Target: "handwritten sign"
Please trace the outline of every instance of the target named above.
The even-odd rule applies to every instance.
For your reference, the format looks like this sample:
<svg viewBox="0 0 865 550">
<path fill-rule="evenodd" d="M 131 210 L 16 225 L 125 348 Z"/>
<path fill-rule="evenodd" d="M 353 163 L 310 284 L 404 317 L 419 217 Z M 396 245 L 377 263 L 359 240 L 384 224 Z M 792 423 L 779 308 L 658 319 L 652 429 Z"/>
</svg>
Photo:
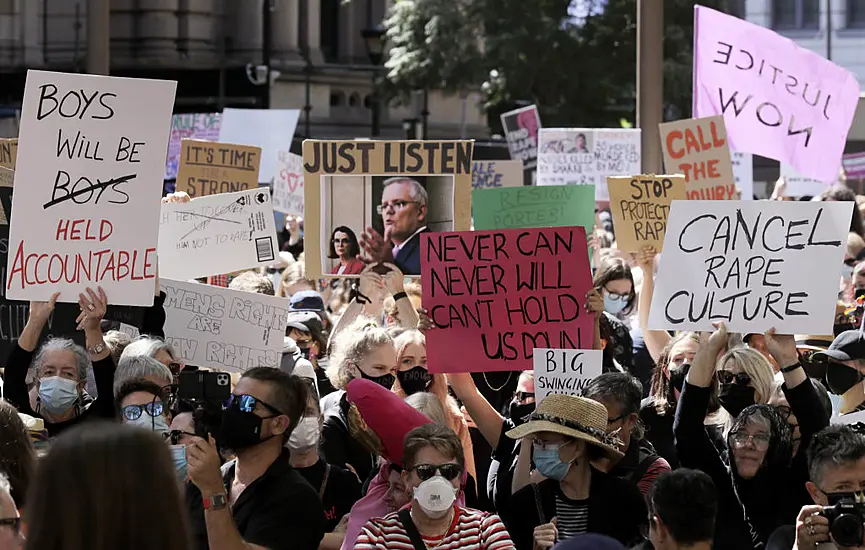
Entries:
<svg viewBox="0 0 865 550">
<path fill-rule="evenodd" d="M 753 200 L 754 196 L 753 173 L 753 156 L 749 153 L 731 152 L 731 159 L 734 178 L 737 189 L 741 192 L 741 200 Z"/>
<path fill-rule="evenodd" d="M 679 173 L 684 174 L 687 185 L 687 200 L 737 200 L 737 194 L 729 149 L 722 115 L 698 119 L 691 119 L 659 124 L 666 172 L 674 174 Z"/>
<path fill-rule="evenodd" d="M 18 138 L 12 138 L 10 139 L 0 139 L 0 167 L 15 170 L 16 162 L 18 143 Z"/>
<path fill-rule="evenodd" d="M 431 372 L 467 372 L 528 370 L 532 368 L 533 349 L 540 348 L 580 349 L 590 346 L 593 338 L 593 318 L 584 310 L 585 296 L 592 286 L 585 231 L 581 226 L 560 228 L 524 229 L 455 233 L 424 233 L 421 243 L 421 260 L 423 287 L 423 304 L 437 328 L 427 334 L 429 368 Z"/>
<path fill-rule="evenodd" d="M 509 187 L 518 187 L 523 186 L 524 176 L 523 166 L 521 160 L 512 160 L 508 161 L 500 160 L 495 161 L 474 161 L 472 164 L 472 189 L 483 189 Z"/>
<path fill-rule="evenodd" d="M 166 316 L 165 331 L 170 342 L 187 364 L 230 372 L 242 372 L 255 367 L 268 367 L 279 368 L 289 304 L 285 298 L 271 296 L 195 283 L 166 279 L 160 279 L 161 288 L 166 294 L 164 305 Z"/>
<path fill-rule="evenodd" d="M 659 253 L 662 249 L 670 207 L 673 200 L 682 200 L 686 198 L 685 182 L 683 176 L 656 176 L 641 175 L 630 177 L 611 177 L 607 179 L 609 190 L 611 211 L 616 232 L 617 247 L 624 252 L 636 252 L 647 246 L 653 246 Z"/>
<path fill-rule="evenodd" d="M 608 201 L 609 197 L 606 182 L 608 176 L 639 173 L 641 169 L 641 156 L 640 129 L 619 130 L 574 128 L 574 129 L 540 129 L 537 181 L 538 186 L 555 185 L 595 185 L 596 201 Z"/>
<path fill-rule="evenodd" d="M 158 217 L 167 140 L 176 82 L 98 76 L 30 70 L 25 85 L 16 167 L 18 186 L 13 198 L 15 217 L 10 228 L 7 288 L 9 298 L 27 300 L 46 300 L 55 292 L 60 292 L 60 301 L 75 302 L 85 287 L 101 285 L 114 305 L 152 305 L 157 264 L 156 249 L 159 227 Z"/>
<path fill-rule="evenodd" d="M 859 99 L 860 88 L 854 74 L 766 28 L 702 6 L 696 6 L 694 30 L 694 117 L 724 115 L 731 148 L 775 159 L 792 165 L 805 176 L 822 181 L 832 180 L 837 176 L 848 134 Z"/>
<path fill-rule="evenodd" d="M 473 218 L 475 230 L 482 230 L 576 226 L 584 227 L 588 233 L 592 231 L 594 224 L 594 185 L 585 186 L 551 186 L 541 187 L 529 186 L 513 188 L 489 189 L 481 189 L 472 191 Z"/>
<path fill-rule="evenodd" d="M 287 151 L 280 151 L 279 156 L 278 174 L 274 181 L 273 206 L 275 211 L 290 215 L 304 216 L 304 186 L 302 157 Z"/>
<path fill-rule="evenodd" d="M 663 255 L 652 300 L 649 328 L 655 330 L 712 330 L 712 321 L 725 321 L 732 332 L 762 332 L 774 326 L 780 334 L 818 334 L 831 333 L 834 321 L 840 270 L 845 251 L 853 202 L 713 201 L 674 201 L 668 221 Z"/>
<path fill-rule="evenodd" d="M 261 157 L 261 149 L 256 147 L 188 139 L 183 139 L 181 145 L 180 166 L 178 172 L 176 190 L 187 192 L 192 198 L 221 193 L 228 193 L 258 188 L 258 174 Z"/>
<path fill-rule="evenodd" d="M 865 178 L 865 152 L 861 153 L 855 153 L 847 154 L 842 157 L 842 162 L 845 176 L 850 179 L 860 179 Z"/>
<path fill-rule="evenodd" d="M 500 116 L 511 159 L 522 161 L 526 169 L 534 168 L 537 162 L 538 148 L 538 135 L 541 123 L 536 105 L 525 107 L 504 113 Z"/>
<path fill-rule="evenodd" d="M 785 179 L 786 183 L 785 195 L 788 197 L 797 197 L 818 196 L 830 186 L 837 178 L 824 182 L 807 177 L 798 172 L 793 166 L 781 163 L 780 168 L 780 176 Z"/>
<path fill-rule="evenodd" d="M 602 373 L 603 352 L 599 350 L 583 350 L 534 348 L 533 359 L 535 394 L 537 404 L 550 394 L 560 394 L 576 396 L 582 396 L 584 390 L 588 383 Z"/>
<path fill-rule="evenodd" d="M 172 115 L 171 130 L 167 152 L 165 175 L 165 180 L 176 179 L 180 162 L 181 144 L 182 139 L 191 139 L 213 141 L 218 141 L 222 117 L 221 113 L 185 113 Z"/>
<path fill-rule="evenodd" d="M 271 263 L 275 258 L 277 242 L 269 190 L 259 189 L 232 193 L 219 194 L 194 199 L 188 203 L 169 203 L 162 205 L 161 222 L 159 236 L 159 264 L 160 276 L 176 279 L 189 279 L 224 273 L 229 273 Z"/>
</svg>

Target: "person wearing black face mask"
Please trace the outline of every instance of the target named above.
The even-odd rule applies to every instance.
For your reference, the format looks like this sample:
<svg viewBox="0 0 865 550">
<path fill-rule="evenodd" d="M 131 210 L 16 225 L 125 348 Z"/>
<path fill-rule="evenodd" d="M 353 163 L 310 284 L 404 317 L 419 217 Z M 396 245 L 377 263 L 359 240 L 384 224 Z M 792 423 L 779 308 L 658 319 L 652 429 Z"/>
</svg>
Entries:
<svg viewBox="0 0 865 550">
<path fill-rule="evenodd" d="M 826 381 L 830 391 L 842 397 L 841 414 L 846 414 L 865 410 L 865 384 L 862 383 L 865 370 L 865 336 L 859 331 L 852 330 L 844 332 L 837 336 L 826 351 L 814 354 L 814 360 L 828 360 L 826 371 Z"/>
<path fill-rule="evenodd" d="M 289 548 L 316 550 L 324 535 L 326 522 L 324 511 L 317 493 L 289 464 L 289 452 L 283 447 L 303 416 L 307 401 L 307 385 L 301 379 L 273 368 L 259 367 L 245 371 L 224 409 L 219 441 L 236 455 L 236 459 L 226 464 L 220 469 L 218 452 L 213 439 L 191 438 L 186 450 L 190 482 L 187 486 L 187 498 L 194 535 L 200 550 L 248 550 L 251 546 L 275 550 Z"/>
<path fill-rule="evenodd" d="M 327 342 L 322 329 L 321 319 L 316 313 L 307 311 L 289 312 L 286 322 L 286 336 L 294 340 L 298 348 L 296 357 L 305 359 L 311 363 L 316 375 L 316 382 L 320 396 L 324 397 L 336 391 L 326 374 L 327 362 Z"/>
</svg>

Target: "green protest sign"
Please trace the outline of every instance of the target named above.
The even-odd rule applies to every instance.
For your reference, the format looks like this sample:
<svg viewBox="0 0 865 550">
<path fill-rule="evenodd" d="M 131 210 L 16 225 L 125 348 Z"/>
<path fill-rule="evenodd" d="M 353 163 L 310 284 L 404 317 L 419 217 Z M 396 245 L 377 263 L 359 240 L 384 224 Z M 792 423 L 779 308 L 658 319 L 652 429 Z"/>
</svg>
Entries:
<svg viewBox="0 0 865 550">
<path fill-rule="evenodd" d="M 506 188 L 476 189 L 472 191 L 472 209 L 475 230 L 492 230 L 514 228 L 529 228 L 579 226 L 586 228 L 587 235 L 592 233 L 594 226 L 595 190 L 593 185 L 563 185 L 561 186 L 533 186 Z"/>
</svg>

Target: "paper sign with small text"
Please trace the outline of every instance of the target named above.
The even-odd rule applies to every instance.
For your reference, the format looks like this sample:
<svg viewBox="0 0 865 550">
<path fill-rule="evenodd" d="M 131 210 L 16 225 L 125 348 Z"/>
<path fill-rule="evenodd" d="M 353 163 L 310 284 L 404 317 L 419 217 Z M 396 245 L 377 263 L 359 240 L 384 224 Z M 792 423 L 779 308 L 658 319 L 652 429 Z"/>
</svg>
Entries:
<svg viewBox="0 0 865 550">
<path fill-rule="evenodd" d="M 181 144 L 182 139 L 191 139 L 213 141 L 219 141 L 222 113 L 184 113 L 172 115 L 171 131 L 167 153 L 165 175 L 165 180 L 176 179 L 180 162 Z"/>
<path fill-rule="evenodd" d="M 736 186 L 741 194 L 740 200 L 754 200 L 753 165 L 753 155 L 747 153 L 731 152 L 731 159 L 733 172 Z"/>
<path fill-rule="evenodd" d="M 688 200 L 737 200 L 737 193 L 733 172 L 730 152 L 727 142 L 723 116 L 716 116 L 697 119 L 691 119 L 659 124 L 666 172 L 670 174 L 684 174 L 686 183 Z"/>
<path fill-rule="evenodd" d="M 0 167 L 7 168 L 13 170 L 15 169 L 18 144 L 18 138 L 12 138 L 10 139 L 0 139 Z"/>
<path fill-rule="evenodd" d="M 541 123 L 537 107 L 533 105 L 503 113 L 500 118 L 508 145 L 511 159 L 521 161 L 526 169 L 530 169 L 536 166 L 538 150 L 538 135 Z"/>
<path fill-rule="evenodd" d="M 149 306 L 153 304 L 157 261 L 160 200 L 167 142 L 177 82 L 48 72 L 30 70 L 27 75 L 21 118 L 15 176 L 20 183 L 13 197 L 14 216 L 10 228 L 6 296 L 23 300 L 46 300 L 57 291 L 61 302 L 78 302 L 78 295 L 87 287 L 102 286 L 112 304 Z"/>
<path fill-rule="evenodd" d="M 712 321 L 724 321 L 731 332 L 760 333 L 774 327 L 779 334 L 831 334 L 835 317 L 835 307 L 853 202 L 727 201 L 674 201 L 668 219 L 664 250 L 655 284 L 649 322 L 650 330 L 713 330 Z"/>
<path fill-rule="evenodd" d="M 679 175 L 655 176 L 640 175 L 631 177 L 607 177 L 610 197 L 610 207 L 616 232 L 617 248 L 625 252 L 639 252 L 643 247 L 652 246 L 658 253 L 662 250 L 670 206 L 672 200 L 686 200 L 686 190 L 684 177 Z"/>
<path fill-rule="evenodd" d="M 537 180 L 537 186 L 558 185 L 595 185 L 595 201 L 609 201 L 606 183 L 607 176 L 639 173 L 641 169 L 641 131 L 637 129 L 604 129 L 571 128 L 567 129 L 540 129 Z"/>
<path fill-rule="evenodd" d="M 302 157 L 287 151 L 280 151 L 279 156 L 278 174 L 274 180 L 273 207 L 275 211 L 294 216 L 304 216 L 304 182 Z"/>
<path fill-rule="evenodd" d="M 586 228 L 587 234 L 592 231 L 594 224 L 594 185 L 584 186 L 546 186 L 542 187 L 530 186 L 495 189 L 479 189 L 472 192 L 474 230 L 492 230 L 496 229 L 580 226 Z"/>
<path fill-rule="evenodd" d="M 533 354 L 534 383 L 536 403 L 540 403 L 544 398 L 551 394 L 561 394 L 581 397 L 587 384 L 602 373 L 603 354 L 602 350 L 586 350 L 535 348 Z"/>
<path fill-rule="evenodd" d="M 482 189 L 523 186 L 524 178 L 524 172 L 522 160 L 503 160 L 489 161 L 485 160 L 483 161 L 473 161 L 472 166 L 472 190 Z"/>
<path fill-rule="evenodd" d="M 190 279 L 238 271 L 268 264 L 275 259 L 277 240 L 269 190 L 261 189 L 205 196 L 186 203 L 167 203 L 162 205 L 159 239 L 159 266 L 160 276 L 174 279 Z"/>
<path fill-rule="evenodd" d="M 780 166 L 780 177 L 784 178 L 786 183 L 785 196 L 790 197 L 795 197 L 818 196 L 830 186 L 835 180 L 826 183 L 804 176 L 790 165 L 782 163 Z"/>
<path fill-rule="evenodd" d="M 423 233 L 421 244 L 421 275 L 423 282 L 423 305 L 437 329 L 427 332 L 428 365 L 431 372 L 469 372 L 531 370 L 534 348 L 581 349 L 590 346 L 593 338 L 593 317 L 584 310 L 585 297 L 592 284 L 585 229 L 581 227 L 439 233 Z"/>
<path fill-rule="evenodd" d="M 160 278 L 161 289 L 166 295 L 164 306 L 166 316 L 165 327 L 166 339 L 174 348 L 186 364 L 229 372 L 243 372 L 256 367 L 278 368 L 280 364 L 289 304 L 286 298 L 234 290 L 203 284 Z"/>
<path fill-rule="evenodd" d="M 186 192 L 193 198 L 222 193 L 229 193 L 259 188 L 258 175 L 261 158 L 261 149 L 257 147 L 199 140 L 183 139 L 181 145 L 180 164 L 177 176 L 176 190 Z"/>
</svg>

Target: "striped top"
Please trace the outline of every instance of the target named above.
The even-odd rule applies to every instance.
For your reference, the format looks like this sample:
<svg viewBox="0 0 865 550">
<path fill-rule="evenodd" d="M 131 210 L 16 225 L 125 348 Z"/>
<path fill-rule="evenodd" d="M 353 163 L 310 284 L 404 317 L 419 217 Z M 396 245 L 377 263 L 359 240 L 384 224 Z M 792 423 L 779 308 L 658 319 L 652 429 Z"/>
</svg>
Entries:
<svg viewBox="0 0 865 550">
<path fill-rule="evenodd" d="M 498 516 L 468 508 L 456 507 L 456 515 L 447 533 L 440 537 L 422 537 L 428 549 L 443 550 L 516 550 L 504 525 Z M 381 518 L 375 518 L 366 523 L 356 541 L 354 546 L 354 550 L 415 550 L 406 530 L 398 516 L 398 511 Z"/>
<path fill-rule="evenodd" d="M 574 536 L 588 531 L 589 500 L 572 500 L 557 493 L 556 496 L 556 514 L 557 520 L 556 525 L 558 532 L 558 540 L 562 541 Z"/>
</svg>

